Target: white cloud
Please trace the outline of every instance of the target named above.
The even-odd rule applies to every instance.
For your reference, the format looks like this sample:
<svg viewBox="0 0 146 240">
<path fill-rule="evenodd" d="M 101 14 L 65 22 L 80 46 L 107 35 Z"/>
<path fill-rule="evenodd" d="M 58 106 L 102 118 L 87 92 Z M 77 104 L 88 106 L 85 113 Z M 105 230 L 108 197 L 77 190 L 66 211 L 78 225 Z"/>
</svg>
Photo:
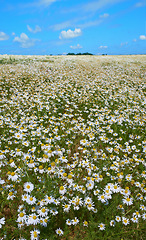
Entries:
<svg viewBox="0 0 146 240">
<path fill-rule="evenodd" d="M 100 18 L 105 18 L 109 17 L 109 14 L 105 13 L 102 15 L 100 15 Z"/>
<path fill-rule="evenodd" d="M 121 46 L 127 45 L 128 43 L 129 42 L 125 42 L 121 43 Z"/>
<path fill-rule="evenodd" d="M 36 25 L 34 30 L 28 25 L 27 24 L 27 28 L 30 32 L 34 33 L 41 32 L 41 28 L 37 25 Z"/>
<path fill-rule="evenodd" d="M 103 19 L 93 20 L 95 21 L 90 21 L 82 23 L 78 23 L 81 22 L 82 22 L 89 18 L 90 17 L 85 17 L 86 16 L 82 17 L 76 18 L 70 20 L 59 23 L 49 27 L 55 31 L 62 30 L 66 28 L 72 27 L 72 28 L 74 27 L 83 29 L 81 28 L 84 28 L 94 26 L 96 26 L 100 24 L 101 22 L 102 24 Z"/>
<path fill-rule="evenodd" d="M 71 21 L 64 21 L 66 22 L 59 23 L 54 25 L 49 28 L 51 28 L 55 31 L 62 30 L 62 29 L 70 27 L 72 25 L 73 25 Z"/>
<path fill-rule="evenodd" d="M 146 40 L 146 35 L 140 35 L 139 39 L 140 37 L 140 40 Z"/>
<path fill-rule="evenodd" d="M 93 11 L 94 12 L 100 9 L 109 5 L 116 4 L 120 2 L 124 1 L 126 0 L 100 0 L 91 2 L 88 3 L 83 6 L 83 10 L 87 11 L 87 12 L 91 11 L 91 12 Z"/>
<path fill-rule="evenodd" d="M 79 44 L 75 45 L 77 46 L 70 46 L 70 48 L 75 49 L 79 49 L 84 48 Z"/>
<path fill-rule="evenodd" d="M 58 0 L 40 0 L 38 3 L 38 5 L 41 5 L 48 6 L 53 3 L 57 1 Z"/>
<path fill-rule="evenodd" d="M 74 31 L 70 30 L 70 29 L 66 31 L 62 31 L 59 37 L 59 39 L 68 39 L 77 37 L 81 35 L 82 33 L 81 29 L 79 28 L 75 28 L 75 30 Z"/>
<path fill-rule="evenodd" d="M 12 36 L 16 35 L 15 34 L 15 32 L 12 32 Z"/>
<path fill-rule="evenodd" d="M 15 37 L 13 41 L 15 42 L 19 42 L 21 47 L 24 48 L 28 48 L 34 46 L 35 42 L 35 40 L 29 38 L 25 33 L 21 33 L 20 37 Z"/>
<path fill-rule="evenodd" d="M 107 49 L 109 47 L 107 46 L 100 46 L 99 49 Z"/>
<path fill-rule="evenodd" d="M 0 32 L 0 41 L 8 40 L 9 38 L 9 37 L 6 33 L 2 32 Z"/>
<path fill-rule="evenodd" d="M 69 9 L 64 9 L 63 13 L 76 12 L 95 12 L 99 10 L 115 4 L 117 4 L 121 2 L 125 1 L 127 0 L 94 0 L 92 1 L 93 0 L 89 1 L 88 2 L 83 4 L 79 4 L 74 7 L 68 8 Z"/>
<path fill-rule="evenodd" d="M 79 27 L 83 29 L 84 28 L 86 28 L 99 25 L 104 21 L 100 19 L 98 20 L 86 22 L 82 24 L 78 24 Z"/>
<path fill-rule="evenodd" d="M 140 2 L 139 2 L 135 4 L 135 7 L 138 7 L 136 8 L 140 7 L 144 7 L 146 4 L 145 0 Z"/>
<path fill-rule="evenodd" d="M 25 9 L 34 8 L 32 9 L 37 8 L 35 9 L 41 8 L 45 8 L 49 7 L 49 6 L 59 0 L 36 0 L 34 1 L 27 2 L 21 3 L 20 2 L 17 6 L 22 9 L 24 10 Z"/>
</svg>

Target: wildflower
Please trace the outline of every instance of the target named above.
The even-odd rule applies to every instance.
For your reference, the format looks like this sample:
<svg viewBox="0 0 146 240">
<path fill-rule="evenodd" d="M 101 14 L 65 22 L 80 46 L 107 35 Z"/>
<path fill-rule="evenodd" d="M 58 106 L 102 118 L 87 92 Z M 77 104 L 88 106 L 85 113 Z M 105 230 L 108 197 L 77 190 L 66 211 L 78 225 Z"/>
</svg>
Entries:
<svg viewBox="0 0 146 240">
<path fill-rule="evenodd" d="M 89 190 L 93 189 L 94 185 L 94 181 L 91 181 L 86 184 L 87 190 Z"/>
<path fill-rule="evenodd" d="M 121 220 L 121 217 L 120 216 L 116 216 L 115 220 L 118 222 L 122 221 Z"/>
<path fill-rule="evenodd" d="M 140 217 L 141 217 L 140 213 L 137 211 L 133 213 L 133 216 L 135 216 L 139 218 Z"/>
<path fill-rule="evenodd" d="M 95 191 L 94 189 L 94 194 L 95 196 L 99 194 L 100 190 L 96 189 Z"/>
<path fill-rule="evenodd" d="M 105 224 L 101 223 L 98 225 L 99 229 L 100 230 L 105 230 Z"/>
<path fill-rule="evenodd" d="M 30 231 L 31 236 L 31 240 L 38 240 L 39 238 L 40 231 L 36 229 L 32 230 L 34 231 Z"/>
<path fill-rule="evenodd" d="M 128 219 L 124 217 L 122 217 L 122 221 L 124 225 L 128 225 L 129 223 L 129 219 Z"/>
<path fill-rule="evenodd" d="M 69 204 L 64 204 L 63 207 L 63 211 L 65 212 L 69 212 L 71 205 Z"/>
<path fill-rule="evenodd" d="M 29 197 L 29 195 L 27 194 L 23 194 L 22 196 L 22 200 L 25 201 L 27 201 Z"/>
<path fill-rule="evenodd" d="M 59 228 L 55 230 L 56 232 L 59 236 L 63 235 L 63 231 Z"/>
<path fill-rule="evenodd" d="M 113 220 L 110 221 L 110 226 L 114 226 L 113 227 L 115 226 L 115 221 Z"/>
<path fill-rule="evenodd" d="M 133 203 L 133 199 L 128 197 L 123 199 L 123 203 L 127 204 L 128 205 L 132 205 Z"/>
<path fill-rule="evenodd" d="M 13 192 L 11 192 L 13 191 L 9 192 L 7 199 L 8 200 L 13 200 L 15 196 Z"/>
<path fill-rule="evenodd" d="M 18 216 L 17 221 L 18 222 L 26 223 L 26 219 L 27 220 L 25 211 L 21 211 L 23 212 L 19 212 Z"/>
<path fill-rule="evenodd" d="M 142 219 L 145 220 L 146 220 L 146 213 L 143 213 L 142 215 Z"/>
<path fill-rule="evenodd" d="M 131 221 L 135 223 L 138 223 L 138 218 L 134 216 L 134 217 L 131 218 Z"/>
<path fill-rule="evenodd" d="M 24 182 L 24 191 L 28 192 L 29 193 L 34 189 L 34 185 L 30 182 L 26 182 L 25 184 Z"/>
<path fill-rule="evenodd" d="M 15 133 L 14 137 L 18 139 L 22 139 L 23 135 L 20 133 Z"/>
<path fill-rule="evenodd" d="M 19 175 L 15 172 L 11 172 L 8 176 L 8 180 L 17 181 L 17 180 L 19 177 Z"/>
<path fill-rule="evenodd" d="M 5 223 L 5 218 L 4 217 L 0 219 L 0 228 L 2 228 L 2 225 L 6 224 Z"/>
<path fill-rule="evenodd" d="M 66 222 L 66 224 L 70 226 L 72 223 L 73 222 L 69 219 L 67 219 Z"/>
<path fill-rule="evenodd" d="M 29 214 L 27 224 L 30 225 L 37 225 L 40 221 L 38 217 L 38 215 L 36 215 L 35 213 L 30 215 Z"/>
<path fill-rule="evenodd" d="M 79 219 L 78 221 L 77 217 L 74 217 L 76 218 L 72 220 L 72 224 L 75 225 L 77 225 L 79 223 Z"/>
<path fill-rule="evenodd" d="M 47 227 L 48 219 L 47 215 L 45 218 L 40 218 L 40 223 L 43 227 Z"/>
<path fill-rule="evenodd" d="M 26 201 L 29 205 L 33 205 L 36 201 L 36 198 L 32 196 L 28 196 L 28 199 L 27 197 Z"/>
<path fill-rule="evenodd" d="M 98 200 L 99 200 L 103 203 L 105 203 L 107 199 L 106 199 L 105 195 L 100 195 L 98 196 Z"/>
<path fill-rule="evenodd" d="M 93 203 L 89 203 L 91 204 L 87 204 L 87 209 L 90 211 L 94 209 L 94 207 Z"/>
<path fill-rule="evenodd" d="M 46 194 L 45 201 L 45 202 L 50 204 L 54 202 L 54 198 L 51 196 L 47 196 Z"/>
<path fill-rule="evenodd" d="M 44 208 L 39 209 L 41 210 L 37 210 L 37 213 L 42 217 L 46 217 L 48 213 L 48 209 Z"/>
<path fill-rule="evenodd" d="M 144 205 L 140 205 L 140 209 L 142 210 L 146 210 L 146 207 Z"/>
<path fill-rule="evenodd" d="M 90 204 L 92 203 L 92 199 L 90 197 L 86 197 L 84 201 L 85 203 L 85 205 Z"/>
<path fill-rule="evenodd" d="M 112 186 L 112 189 L 113 193 L 117 193 L 120 192 L 120 187 L 116 184 Z"/>
<path fill-rule="evenodd" d="M 61 186 L 59 190 L 59 193 L 63 195 L 66 193 L 66 188 L 63 186 Z"/>
<path fill-rule="evenodd" d="M 88 222 L 86 220 L 83 222 L 83 226 L 89 227 L 88 226 Z"/>
</svg>

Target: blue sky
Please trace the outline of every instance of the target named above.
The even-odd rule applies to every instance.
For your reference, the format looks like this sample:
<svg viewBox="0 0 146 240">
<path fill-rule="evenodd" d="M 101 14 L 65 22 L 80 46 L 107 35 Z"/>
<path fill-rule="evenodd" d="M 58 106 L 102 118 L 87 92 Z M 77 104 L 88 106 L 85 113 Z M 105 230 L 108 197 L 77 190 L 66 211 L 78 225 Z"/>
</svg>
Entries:
<svg viewBox="0 0 146 240">
<path fill-rule="evenodd" d="M 0 54 L 37 54 L 41 55 L 54 54 L 64 54 L 70 52 L 78 53 L 79 52 L 90 52 L 94 54 L 146 54 L 146 0 L 89 0 L 20 0 L 0 0 Z"/>
</svg>

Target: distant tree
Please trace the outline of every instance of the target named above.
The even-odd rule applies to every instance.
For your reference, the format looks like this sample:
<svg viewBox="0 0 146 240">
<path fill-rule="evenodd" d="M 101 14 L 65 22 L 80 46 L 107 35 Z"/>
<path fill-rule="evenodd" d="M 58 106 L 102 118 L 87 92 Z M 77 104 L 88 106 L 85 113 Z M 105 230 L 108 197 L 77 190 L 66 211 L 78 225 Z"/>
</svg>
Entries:
<svg viewBox="0 0 146 240">
<path fill-rule="evenodd" d="M 82 55 L 94 55 L 91 53 L 85 52 L 87 53 L 83 53 Z"/>
<path fill-rule="evenodd" d="M 76 53 L 78 54 L 73 53 L 69 53 L 66 55 L 94 55 L 91 53 L 85 52 L 87 53 Z"/>
<path fill-rule="evenodd" d="M 66 55 L 75 55 L 75 53 L 69 53 Z"/>
</svg>

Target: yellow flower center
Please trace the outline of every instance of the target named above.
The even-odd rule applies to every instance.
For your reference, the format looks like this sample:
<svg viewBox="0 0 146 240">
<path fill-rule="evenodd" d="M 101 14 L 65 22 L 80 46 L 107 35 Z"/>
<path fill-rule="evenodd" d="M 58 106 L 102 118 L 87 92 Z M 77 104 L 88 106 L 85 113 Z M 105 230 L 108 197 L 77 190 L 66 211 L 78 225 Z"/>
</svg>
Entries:
<svg viewBox="0 0 146 240">
<path fill-rule="evenodd" d="M 20 217 L 23 217 L 24 215 L 23 211 L 22 213 L 19 214 Z"/>
<path fill-rule="evenodd" d="M 38 236 L 37 232 L 35 231 L 34 230 L 33 234 L 35 238 Z"/>
<path fill-rule="evenodd" d="M 45 213 L 46 209 L 44 207 L 41 211 L 44 213 Z"/>
</svg>

